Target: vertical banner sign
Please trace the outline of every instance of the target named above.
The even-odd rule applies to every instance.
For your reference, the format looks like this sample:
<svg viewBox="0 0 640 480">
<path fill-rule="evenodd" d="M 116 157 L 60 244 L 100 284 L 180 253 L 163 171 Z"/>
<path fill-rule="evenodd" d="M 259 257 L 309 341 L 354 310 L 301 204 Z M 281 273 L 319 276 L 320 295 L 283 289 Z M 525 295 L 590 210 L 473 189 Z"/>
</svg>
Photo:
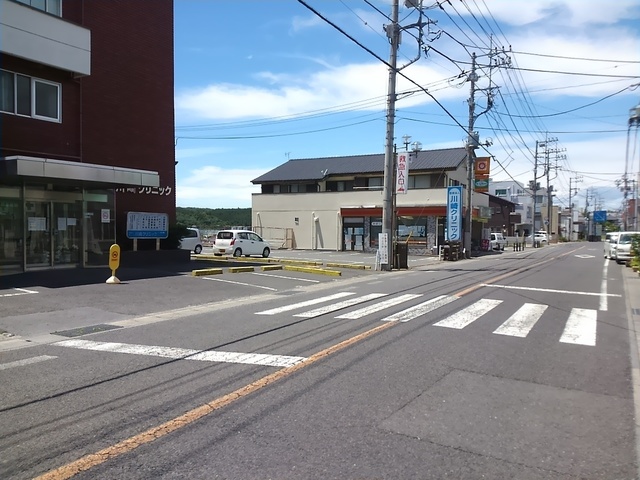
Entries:
<svg viewBox="0 0 640 480">
<path fill-rule="evenodd" d="M 378 249 L 380 261 L 380 264 L 389 264 L 388 251 L 388 238 L 387 233 L 378 233 Z"/>
<path fill-rule="evenodd" d="M 396 175 L 396 194 L 407 194 L 407 182 L 409 171 L 408 154 L 400 154 L 397 156 Z"/>
<path fill-rule="evenodd" d="M 447 239 L 450 241 L 461 241 L 462 225 L 462 186 L 451 186 L 447 188 Z"/>
<path fill-rule="evenodd" d="M 475 169 L 474 190 L 478 192 L 485 192 L 485 193 L 489 191 L 490 162 L 490 157 L 477 157 L 475 160 Z"/>
</svg>

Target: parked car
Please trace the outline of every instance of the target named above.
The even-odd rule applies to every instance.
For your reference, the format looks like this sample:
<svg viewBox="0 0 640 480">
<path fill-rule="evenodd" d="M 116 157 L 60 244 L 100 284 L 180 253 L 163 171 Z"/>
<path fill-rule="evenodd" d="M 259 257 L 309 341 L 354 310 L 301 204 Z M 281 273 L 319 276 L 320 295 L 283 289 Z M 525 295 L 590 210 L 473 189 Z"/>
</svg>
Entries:
<svg viewBox="0 0 640 480">
<path fill-rule="evenodd" d="M 529 235 L 526 239 L 528 243 L 530 243 L 534 244 L 538 243 L 541 245 L 546 244 L 548 243 L 548 239 L 547 232 L 545 231 L 537 231 L 533 235 Z"/>
<path fill-rule="evenodd" d="M 187 228 L 187 234 L 181 239 L 180 244 L 180 248 L 189 250 L 199 255 L 202 251 L 202 244 L 201 235 L 199 229 L 195 228 Z"/>
<path fill-rule="evenodd" d="M 503 251 L 504 250 L 507 243 L 506 239 L 503 237 L 502 233 L 491 233 L 490 236 L 490 248 L 493 250 L 499 250 Z"/>
<path fill-rule="evenodd" d="M 615 246 L 615 252 L 613 257 L 619 265 L 627 262 L 631 260 L 631 250 L 632 238 L 636 235 L 640 236 L 640 231 L 624 231 L 620 232 Z"/>
<path fill-rule="evenodd" d="M 604 257 L 606 259 L 615 259 L 615 253 L 616 243 L 620 232 L 608 232 L 605 237 L 603 249 Z"/>
<path fill-rule="evenodd" d="M 225 254 L 231 254 L 235 257 L 244 256 L 248 257 L 252 255 L 260 255 L 265 258 L 269 257 L 271 248 L 269 244 L 253 231 L 245 230 L 221 230 L 216 235 L 213 241 L 213 254 L 219 256 Z"/>
</svg>

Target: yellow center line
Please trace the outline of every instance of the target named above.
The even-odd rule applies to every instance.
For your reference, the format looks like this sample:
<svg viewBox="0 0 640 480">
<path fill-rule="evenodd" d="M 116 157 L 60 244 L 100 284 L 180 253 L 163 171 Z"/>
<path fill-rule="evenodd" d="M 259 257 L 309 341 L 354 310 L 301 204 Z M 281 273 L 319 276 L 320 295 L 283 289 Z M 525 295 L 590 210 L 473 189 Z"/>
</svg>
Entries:
<svg viewBox="0 0 640 480">
<path fill-rule="evenodd" d="M 87 471 L 107 461 L 129 452 L 145 444 L 149 443 L 192 423 L 230 404 L 259 390 L 347 347 L 389 328 L 393 326 L 398 322 L 388 322 L 343 341 L 314 354 L 297 364 L 277 371 L 223 396 L 193 409 L 175 418 L 99 451 L 85 456 L 75 461 L 57 468 L 35 478 L 35 480 L 59 480 L 68 479 L 79 473 Z"/>
</svg>

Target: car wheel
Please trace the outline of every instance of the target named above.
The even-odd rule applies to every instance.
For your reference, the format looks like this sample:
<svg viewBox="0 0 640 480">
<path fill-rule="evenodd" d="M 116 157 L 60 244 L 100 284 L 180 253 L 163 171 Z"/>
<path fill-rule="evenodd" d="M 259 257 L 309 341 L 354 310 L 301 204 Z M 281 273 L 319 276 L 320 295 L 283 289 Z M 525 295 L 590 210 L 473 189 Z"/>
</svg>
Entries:
<svg viewBox="0 0 640 480">
<path fill-rule="evenodd" d="M 200 254 L 202 251 L 202 246 L 200 245 L 196 245 L 196 248 L 195 246 L 194 251 L 196 254 Z"/>
<path fill-rule="evenodd" d="M 502 251 L 504 251 L 505 247 L 504 245 L 499 249 Z"/>
<path fill-rule="evenodd" d="M 265 258 L 269 257 L 270 253 L 270 249 L 266 247 L 265 247 L 262 253 L 262 257 Z"/>
<path fill-rule="evenodd" d="M 239 248 L 238 248 L 233 252 L 233 256 L 235 257 L 239 257 L 242 256 L 242 250 Z"/>
</svg>

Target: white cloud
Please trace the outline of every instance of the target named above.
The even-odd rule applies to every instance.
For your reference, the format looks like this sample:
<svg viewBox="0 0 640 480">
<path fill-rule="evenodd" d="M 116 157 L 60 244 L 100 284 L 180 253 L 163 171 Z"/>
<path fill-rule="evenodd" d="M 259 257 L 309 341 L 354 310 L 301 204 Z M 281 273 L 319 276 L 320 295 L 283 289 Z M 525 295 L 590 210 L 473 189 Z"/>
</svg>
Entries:
<svg viewBox="0 0 640 480">
<path fill-rule="evenodd" d="M 260 193 L 260 186 L 252 185 L 251 180 L 265 173 L 266 169 L 231 169 L 215 166 L 206 166 L 200 169 L 192 171 L 188 177 L 179 180 L 176 191 L 176 201 L 178 206 L 183 206 L 207 208 L 247 208 L 251 206 L 251 193 Z"/>
</svg>

